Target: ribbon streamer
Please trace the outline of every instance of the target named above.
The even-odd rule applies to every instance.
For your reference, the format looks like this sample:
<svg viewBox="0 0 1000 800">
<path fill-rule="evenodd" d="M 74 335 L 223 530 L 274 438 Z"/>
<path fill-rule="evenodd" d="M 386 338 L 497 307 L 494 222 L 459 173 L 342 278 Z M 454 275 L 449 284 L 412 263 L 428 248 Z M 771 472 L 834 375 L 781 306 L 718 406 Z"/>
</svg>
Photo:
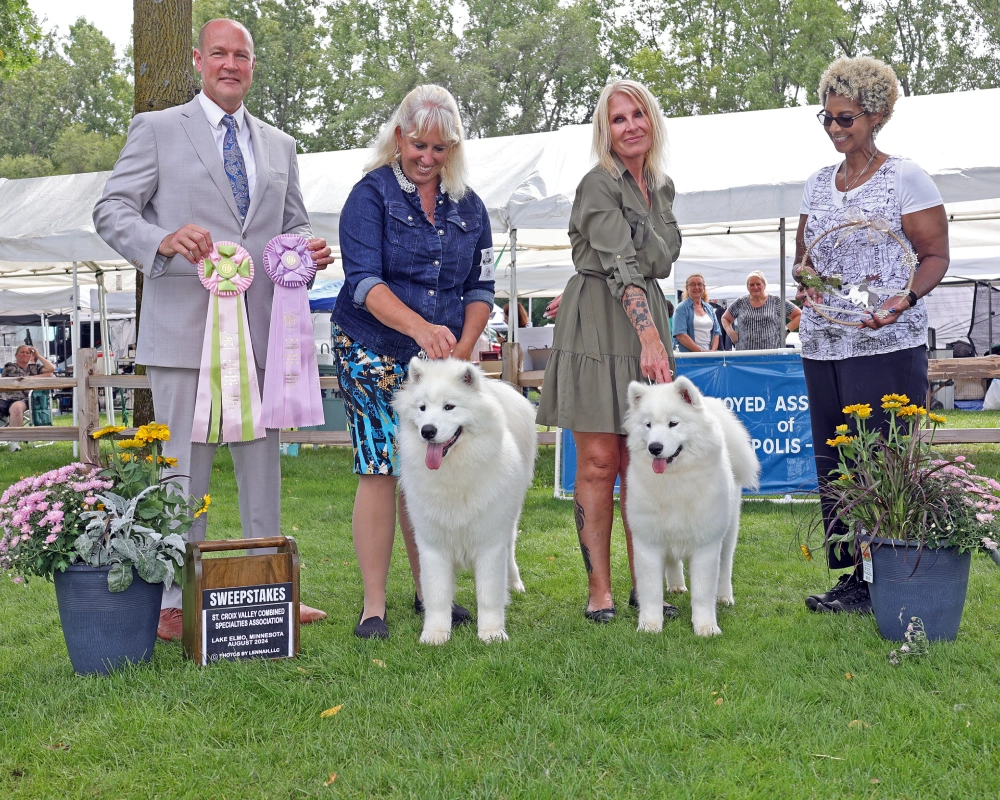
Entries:
<svg viewBox="0 0 1000 800">
<path fill-rule="evenodd" d="M 235 242 L 215 242 L 211 253 L 204 260 L 199 275 L 202 285 L 210 292 L 191 441 L 198 443 L 239 442 L 262 438 L 267 434 L 260 422 L 260 395 L 256 372 L 256 367 L 243 296 L 253 280 L 254 269 L 250 254 Z"/>
<path fill-rule="evenodd" d="M 294 234 L 284 234 L 271 239 L 265 248 L 263 258 L 265 271 L 274 283 L 274 290 L 262 405 L 261 424 L 267 428 L 289 428 L 323 425 L 324 417 L 310 311 L 308 302 L 307 285 L 316 272 L 305 238 Z"/>
</svg>

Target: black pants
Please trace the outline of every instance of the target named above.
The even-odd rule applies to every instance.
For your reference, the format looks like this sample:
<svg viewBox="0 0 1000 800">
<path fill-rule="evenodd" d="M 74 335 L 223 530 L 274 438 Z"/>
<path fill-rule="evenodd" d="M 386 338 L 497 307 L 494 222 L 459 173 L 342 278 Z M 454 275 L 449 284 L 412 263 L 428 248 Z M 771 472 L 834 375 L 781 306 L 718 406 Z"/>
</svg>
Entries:
<svg viewBox="0 0 1000 800">
<path fill-rule="evenodd" d="M 896 352 L 831 361 L 802 359 L 809 403 L 815 462 L 821 491 L 839 462 L 838 450 L 826 444 L 827 439 L 834 439 L 836 425 L 853 423 L 853 418 L 843 414 L 842 409 L 847 405 L 869 403 L 873 413 L 866 423 L 869 430 L 881 429 L 884 436 L 888 436 L 889 413 L 881 408 L 883 394 L 907 394 L 912 404 L 925 405 L 928 386 L 928 355 L 924 345 Z M 843 533 L 844 525 L 836 516 L 832 502 L 821 494 L 824 533 L 831 531 L 830 522 L 835 521 L 832 533 Z M 839 555 L 835 552 L 837 548 L 827 547 L 828 563 L 831 569 L 840 569 L 854 566 L 854 559 L 844 546 Z"/>
</svg>

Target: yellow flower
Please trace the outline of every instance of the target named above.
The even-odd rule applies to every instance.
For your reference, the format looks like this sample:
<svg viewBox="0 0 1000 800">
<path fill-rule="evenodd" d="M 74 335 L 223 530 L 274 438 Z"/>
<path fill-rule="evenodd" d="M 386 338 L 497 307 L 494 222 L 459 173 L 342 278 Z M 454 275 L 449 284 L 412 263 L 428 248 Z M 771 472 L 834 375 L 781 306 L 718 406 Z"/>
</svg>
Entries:
<svg viewBox="0 0 1000 800">
<path fill-rule="evenodd" d="M 833 439 L 828 439 L 826 443 L 831 447 L 837 447 L 843 445 L 850 444 L 855 438 L 841 434 Z"/>
<path fill-rule="evenodd" d="M 120 457 L 122 462 L 128 462 L 132 460 L 132 454 L 128 453 L 122 453 Z"/>
<path fill-rule="evenodd" d="M 140 427 L 136 434 L 136 438 L 147 443 L 157 440 L 164 441 L 169 441 L 170 437 L 169 427 L 152 422 L 147 425 Z"/>
<path fill-rule="evenodd" d="M 152 455 L 146 455 L 144 460 L 148 463 L 152 463 L 153 459 Z"/>
<path fill-rule="evenodd" d="M 886 410 L 901 409 L 904 405 L 898 401 L 892 400 L 882 402 L 882 408 Z"/>
<path fill-rule="evenodd" d="M 852 404 L 843 408 L 842 413 L 847 414 L 854 414 L 860 419 L 867 419 L 871 414 L 871 406 L 868 404 Z"/>
<path fill-rule="evenodd" d="M 206 494 L 203 498 L 203 504 L 194 514 L 195 519 L 202 514 L 207 512 L 211 503 L 210 495 Z"/>
<path fill-rule="evenodd" d="M 835 431 L 838 433 L 847 433 L 849 426 L 845 424 L 840 425 L 836 426 Z"/>
<path fill-rule="evenodd" d="M 138 449 L 145 446 L 144 442 L 143 442 L 138 439 L 124 439 L 116 442 L 117 446 L 122 449 Z"/>
<path fill-rule="evenodd" d="M 176 467 L 179 461 L 175 458 L 169 457 L 158 456 L 157 461 L 158 464 L 167 466 L 172 467 Z"/>
<path fill-rule="evenodd" d="M 902 417 L 917 416 L 924 415 L 928 412 L 922 407 L 919 407 L 913 404 L 899 408 L 898 415 Z"/>
<path fill-rule="evenodd" d="M 839 480 L 846 483 L 849 483 L 853 481 L 853 476 L 849 473 L 843 473 L 839 476 Z"/>
<path fill-rule="evenodd" d="M 115 434 L 125 430 L 125 426 L 117 426 L 109 425 L 95 431 L 91 434 L 92 438 L 96 440 L 106 436 Z"/>
<path fill-rule="evenodd" d="M 946 417 L 941 415 L 931 412 L 927 414 L 931 421 L 936 424 L 946 424 Z"/>
<path fill-rule="evenodd" d="M 811 553 L 807 545 L 803 544 L 799 546 L 804 558 L 807 561 L 812 561 Z"/>
<path fill-rule="evenodd" d="M 882 403 L 891 402 L 895 402 L 901 405 L 907 405 L 910 401 L 907 395 L 903 394 L 893 394 L 884 395 L 882 398 Z"/>
</svg>

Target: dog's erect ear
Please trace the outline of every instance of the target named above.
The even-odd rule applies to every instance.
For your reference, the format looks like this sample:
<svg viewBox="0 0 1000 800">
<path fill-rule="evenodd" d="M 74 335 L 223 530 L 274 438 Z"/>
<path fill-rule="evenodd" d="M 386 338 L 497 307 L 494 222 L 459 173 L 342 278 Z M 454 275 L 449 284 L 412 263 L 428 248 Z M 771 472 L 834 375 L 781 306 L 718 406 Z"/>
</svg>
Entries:
<svg viewBox="0 0 1000 800">
<path fill-rule="evenodd" d="M 466 364 L 461 375 L 461 380 L 463 384 L 472 388 L 477 389 L 479 388 L 479 372 L 476 367 L 475 367 L 470 364 Z"/>
<path fill-rule="evenodd" d="M 408 367 L 408 379 L 414 383 L 418 383 L 423 375 L 423 371 L 422 360 L 418 357 L 414 356 L 410 361 Z"/>
<path fill-rule="evenodd" d="M 687 377 L 680 376 L 674 380 L 673 385 L 675 390 L 684 402 L 695 407 L 701 407 L 702 403 L 702 395 L 696 386 Z"/>
<path fill-rule="evenodd" d="M 631 408 L 637 408 L 646 392 L 647 386 L 637 381 L 632 381 L 628 387 L 628 403 Z"/>
</svg>

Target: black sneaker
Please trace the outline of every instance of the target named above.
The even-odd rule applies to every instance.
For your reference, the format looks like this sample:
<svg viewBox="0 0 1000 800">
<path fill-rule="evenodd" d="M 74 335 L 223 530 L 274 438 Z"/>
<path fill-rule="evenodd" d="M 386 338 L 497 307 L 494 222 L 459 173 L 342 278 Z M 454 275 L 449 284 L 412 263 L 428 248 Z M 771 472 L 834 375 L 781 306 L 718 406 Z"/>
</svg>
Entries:
<svg viewBox="0 0 1000 800">
<path fill-rule="evenodd" d="M 452 624 L 453 628 L 458 627 L 471 622 L 472 618 L 471 612 L 464 607 L 453 603 L 451 610 Z M 414 609 L 417 614 L 424 615 L 424 605 L 418 596 L 414 594 Z"/>
<path fill-rule="evenodd" d="M 850 583 L 850 587 L 840 592 L 836 598 L 819 604 L 814 610 L 819 613 L 844 613 L 867 614 L 873 613 L 868 583 L 862 580 L 856 580 Z"/>
<path fill-rule="evenodd" d="M 677 607 L 667 602 L 663 602 L 663 607 L 664 619 L 671 619 L 679 616 L 679 611 Z M 629 606 L 638 610 L 638 602 L 636 592 L 634 588 L 630 590 L 629 602 Z"/>
<path fill-rule="evenodd" d="M 836 585 L 826 592 L 819 594 L 810 596 L 806 598 L 805 603 L 810 610 L 816 611 L 820 605 L 827 604 L 839 599 L 841 595 L 855 588 L 858 582 L 862 582 L 860 576 L 857 571 L 841 574 Z"/>
</svg>

